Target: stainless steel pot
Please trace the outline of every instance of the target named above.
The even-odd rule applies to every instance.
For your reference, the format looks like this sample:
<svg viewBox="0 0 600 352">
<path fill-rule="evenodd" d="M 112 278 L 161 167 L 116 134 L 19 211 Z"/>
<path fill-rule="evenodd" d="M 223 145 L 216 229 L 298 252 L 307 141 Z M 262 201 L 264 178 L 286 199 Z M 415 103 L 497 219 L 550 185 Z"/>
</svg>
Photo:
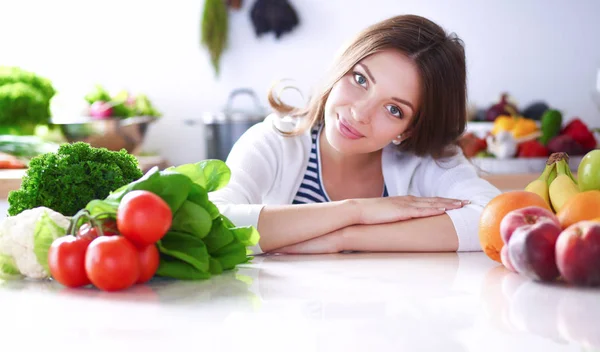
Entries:
<svg viewBox="0 0 600 352">
<path fill-rule="evenodd" d="M 226 160 L 235 142 L 251 127 L 257 123 L 263 121 L 269 112 L 262 106 L 256 94 L 252 89 L 246 88 L 240 88 L 232 91 L 229 96 L 223 111 L 215 113 L 205 113 L 202 117 L 202 122 L 204 125 L 206 149 L 206 159 L 215 159 Z M 234 100 L 243 95 L 248 95 L 252 100 L 253 104 L 252 108 L 243 109 L 234 107 Z M 185 120 L 186 125 L 194 125 L 199 121 L 195 120 Z"/>
</svg>

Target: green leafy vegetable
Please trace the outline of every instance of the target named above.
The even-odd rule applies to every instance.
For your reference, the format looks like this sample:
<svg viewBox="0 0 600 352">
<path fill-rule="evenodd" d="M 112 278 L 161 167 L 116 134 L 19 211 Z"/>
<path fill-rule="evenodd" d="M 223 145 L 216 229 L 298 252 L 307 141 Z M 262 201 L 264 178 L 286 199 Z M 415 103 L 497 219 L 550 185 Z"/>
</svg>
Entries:
<svg viewBox="0 0 600 352">
<path fill-rule="evenodd" d="M 50 101 L 56 92 L 52 85 L 51 81 L 32 72 L 13 66 L 0 66 L 0 126 L 5 128 L 12 127 L 14 131 L 23 134 L 33 134 L 36 125 L 48 125 L 50 122 Z"/>
<path fill-rule="evenodd" d="M 201 44 L 208 49 L 213 67 L 217 75 L 219 75 L 220 69 L 220 58 L 227 45 L 229 27 L 227 6 L 223 0 L 206 0 L 204 6 L 202 17 L 201 30 Z"/>
<path fill-rule="evenodd" d="M 66 235 L 66 230 L 51 219 L 47 212 L 43 212 L 36 224 L 34 232 L 34 246 L 33 250 L 38 262 L 46 272 L 50 272 L 48 261 L 48 251 L 54 240 L 58 238 Z"/>
<path fill-rule="evenodd" d="M 208 279 L 212 276 L 210 272 L 196 270 L 198 269 L 186 262 L 162 253 L 161 252 L 160 263 L 155 275 L 182 280 L 199 280 Z"/>
<path fill-rule="evenodd" d="M 161 256 L 159 268 L 155 275 L 179 279 L 207 279 L 248 261 L 247 247 L 258 243 L 259 233 L 252 227 L 237 227 L 228 219 L 220 213 L 218 208 L 209 200 L 208 193 L 223 187 L 230 181 L 230 169 L 221 160 L 207 160 L 197 163 L 172 167 L 162 171 L 155 167 L 138 179 L 113 191 L 103 200 L 94 200 L 89 202 L 86 208 L 92 216 L 103 214 L 115 216 L 121 199 L 129 192 L 136 190 L 146 190 L 155 193 L 167 202 L 172 210 L 173 216 L 170 230 L 157 244 Z"/>
<path fill-rule="evenodd" d="M 210 215 L 211 219 L 216 219 L 221 215 L 219 209 L 209 200 L 207 191 L 203 187 L 196 183 L 193 183 L 191 189 L 187 199 L 188 200 L 204 208 Z"/>
<path fill-rule="evenodd" d="M 230 170 L 224 161 L 214 159 L 206 160 L 193 164 L 187 164 L 172 168 L 167 169 L 172 170 L 187 176 L 195 183 L 202 187 L 208 192 L 212 192 L 222 188 L 229 183 L 231 174 Z"/>
<path fill-rule="evenodd" d="M 209 213 L 203 208 L 201 206 L 186 200 L 178 210 L 173 217 L 171 229 L 177 231 L 188 233 L 193 235 L 201 239 L 205 237 L 209 233 L 212 224 L 212 220 Z"/>
<path fill-rule="evenodd" d="M 8 211 L 9 215 L 16 215 L 25 210 L 43 206 L 54 210 L 66 216 L 72 216 L 94 199 L 102 199 L 108 196 L 111 191 L 142 177 L 142 172 L 135 157 L 124 150 L 117 152 L 102 148 L 93 148 L 88 143 L 79 142 L 61 145 L 56 153 L 47 153 L 32 159 L 21 186 L 19 190 L 11 191 L 8 197 L 9 207 Z"/>
<path fill-rule="evenodd" d="M 22 277 L 18 268 L 14 260 L 11 256 L 5 255 L 0 254 L 0 279 L 10 280 Z"/>
<path fill-rule="evenodd" d="M 120 188 L 108 196 L 106 200 L 120 201 L 124 195 L 134 190 L 146 190 L 154 193 L 160 196 L 169 206 L 174 214 L 186 200 L 192 186 L 192 181 L 184 175 L 178 173 L 167 171 L 159 171 L 157 167 L 154 167 L 141 178 L 131 183 Z"/>
<path fill-rule="evenodd" d="M 182 260 L 195 267 L 197 270 L 207 272 L 209 267 L 209 255 L 203 241 L 195 236 L 183 233 L 173 231 L 169 231 L 166 236 L 157 243 L 160 252 Z"/>
<path fill-rule="evenodd" d="M 218 218 L 213 221 L 211 229 L 208 235 L 204 239 L 208 251 L 211 255 L 228 244 L 234 241 L 234 236 L 231 230 L 224 226 L 223 222 L 221 218 Z"/>
</svg>

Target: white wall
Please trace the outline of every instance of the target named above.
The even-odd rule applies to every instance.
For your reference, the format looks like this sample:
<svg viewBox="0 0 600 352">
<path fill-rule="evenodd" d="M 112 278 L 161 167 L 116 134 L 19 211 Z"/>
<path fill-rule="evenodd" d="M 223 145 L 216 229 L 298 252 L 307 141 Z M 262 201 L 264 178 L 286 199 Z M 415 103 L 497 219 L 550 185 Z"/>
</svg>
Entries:
<svg viewBox="0 0 600 352">
<path fill-rule="evenodd" d="M 82 96 L 96 81 L 114 89 L 124 88 L 147 93 L 166 116 L 150 130 L 145 148 L 159 151 L 175 164 L 197 160 L 205 155 L 201 142 L 191 143 L 193 137 L 202 135 L 202 129 L 186 127 L 182 121 L 189 118 L 199 118 L 203 112 L 220 110 L 229 92 L 236 87 L 253 87 L 266 105 L 265 94 L 272 81 L 281 78 L 295 78 L 305 90 L 318 81 L 342 42 L 349 39 L 356 31 L 373 22 L 395 14 L 414 13 L 428 17 L 462 37 L 466 43 L 470 99 L 473 104 L 489 105 L 504 91 L 509 91 L 521 105 L 541 98 L 567 113 L 567 117 L 578 115 L 591 124 L 600 128 L 600 108 L 593 104 L 591 97 L 600 63 L 600 0 L 509 0 L 501 1 L 459 0 L 455 1 L 435 0 L 291 0 L 301 17 L 301 26 L 278 42 L 271 35 L 259 39 L 255 37 L 249 18 L 249 9 L 255 0 L 244 0 L 244 9 L 231 13 L 230 48 L 223 57 L 221 78 L 215 79 L 205 51 L 199 48 L 199 24 L 203 0 L 152 1 L 136 0 L 74 1 L 70 0 L 3 0 L 0 4 L 0 64 L 18 65 L 51 78 L 60 91 Z"/>
</svg>

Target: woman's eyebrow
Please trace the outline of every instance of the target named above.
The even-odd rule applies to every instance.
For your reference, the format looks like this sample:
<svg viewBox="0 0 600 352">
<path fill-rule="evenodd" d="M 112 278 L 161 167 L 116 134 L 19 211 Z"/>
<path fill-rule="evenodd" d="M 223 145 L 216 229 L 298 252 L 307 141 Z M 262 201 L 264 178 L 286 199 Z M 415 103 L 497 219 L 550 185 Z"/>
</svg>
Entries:
<svg viewBox="0 0 600 352">
<path fill-rule="evenodd" d="M 414 113 L 415 110 L 413 106 L 409 101 L 402 99 L 394 97 L 392 97 L 392 100 L 394 100 L 411 108 L 411 109 Z"/>
<path fill-rule="evenodd" d="M 372 79 L 373 83 L 376 83 L 376 81 L 372 74 L 371 73 L 367 66 L 361 63 L 358 63 L 357 66 L 359 66 L 363 68 L 370 79 L 371 81 Z"/>
</svg>

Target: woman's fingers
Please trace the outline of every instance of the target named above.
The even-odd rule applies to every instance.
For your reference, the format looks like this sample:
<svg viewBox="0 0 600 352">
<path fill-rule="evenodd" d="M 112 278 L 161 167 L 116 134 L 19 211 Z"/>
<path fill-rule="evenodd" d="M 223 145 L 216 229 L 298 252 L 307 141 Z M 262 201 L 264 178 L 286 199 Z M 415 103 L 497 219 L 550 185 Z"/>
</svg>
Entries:
<svg viewBox="0 0 600 352">
<path fill-rule="evenodd" d="M 406 209 L 405 210 L 405 214 L 406 214 L 408 218 L 426 217 L 444 214 L 447 209 L 448 208 L 438 207 L 411 207 Z"/>
<path fill-rule="evenodd" d="M 467 204 L 466 202 L 456 199 L 443 198 L 439 197 L 406 197 L 405 200 L 409 202 L 409 204 L 420 207 L 431 207 L 436 208 L 440 207 L 443 208 L 454 209 L 459 208 Z"/>
</svg>

